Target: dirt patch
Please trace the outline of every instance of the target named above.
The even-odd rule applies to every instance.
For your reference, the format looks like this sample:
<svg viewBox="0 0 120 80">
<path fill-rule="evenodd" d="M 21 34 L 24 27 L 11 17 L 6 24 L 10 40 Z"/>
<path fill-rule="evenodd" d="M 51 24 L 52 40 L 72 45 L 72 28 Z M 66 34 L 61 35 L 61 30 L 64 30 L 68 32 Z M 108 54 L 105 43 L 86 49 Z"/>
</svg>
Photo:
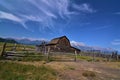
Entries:
<svg viewBox="0 0 120 80">
<path fill-rule="evenodd" d="M 120 78 L 119 73 L 120 75 L 120 68 L 116 68 L 109 66 L 110 65 L 116 65 L 117 67 L 118 63 L 113 63 L 109 62 L 108 64 L 110 64 L 108 65 L 104 63 L 105 62 L 92 62 L 80 61 L 78 62 L 51 62 L 46 65 L 48 65 L 55 69 L 59 72 L 59 76 L 61 79 L 62 80 L 119 80 Z M 85 71 L 92 71 L 95 75 L 95 77 L 86 77 L 82 75 Z"/>
<path fill-rule="evenodd" d="M 58 80 L 120 80 L 120 75 L 119 77 L 120 71 L 120 66 L 119 68 L 120 63 L 112 62 L 89 62 L 85 61 L 71 62 L 58 62 L 56 61 L 55 63 L 55 61 L 47 63 L 44 61 L 27 62 L 18 61 L 15 61 L 13 62 L 27 65 L 33 65 L 37 67 L 41 66 L 42 65 L 49 67 L 50 67 L 55 70 L 57 74 Z M 89 74 L 91 75 L 94 74 L 94 77 L 89 76 Z M 83 74 L 88 75 L 88 76 L 84 76 Z M 87 71 L 89 72 L 87 73 L 85 72 Z M 89 73 L 90 72 L 91 72 L 93 73 Z"/>
</svg>

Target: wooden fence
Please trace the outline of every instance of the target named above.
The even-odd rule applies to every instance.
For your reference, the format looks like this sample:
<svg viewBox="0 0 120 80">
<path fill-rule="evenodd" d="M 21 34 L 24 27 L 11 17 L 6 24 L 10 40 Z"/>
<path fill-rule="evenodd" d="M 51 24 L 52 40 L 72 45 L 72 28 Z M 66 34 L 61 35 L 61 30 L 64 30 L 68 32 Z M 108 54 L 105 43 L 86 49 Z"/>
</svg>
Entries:
<svg viewBox="0 0 120 80">
<path fill-rule="evenodd" d="M 37 59 L 39 60 L 42 60 L 40 59 L 38 59 L 39 58 L 43 58 L 42 59 L 47 61 L 47 62 L 52 61 L 76 61 L 77 59 L 77 54 L 75 50 L 75 53 L 71 53 L 61 52 L 54 52 L 46 51 L 42 53 L 37 53 L 35 50 L 35 46 L 34 48 L 30 48 L 30 46 L 22 45 L 21 44 L 7 45 L 7 43 L 4 43 L 2 48 L 0 56 L 4 57 L 6 59 L 16 59 L 14 60 L 18 59 L 22 59 L 20 60 L 24 59 L 22 58 L 27 59 L 29 57 L 30 58 L 31 56 L 32 59 L 37 57 Z"/>
<path fill-rule="evenodd" d="M 10 58 L 8 59 L 12 58 L 11 59 L 15 57 L 25 57 L 26 56 L 25 53 L 33 53 L 36 51 L 34 49 L 27 47 L 25 46 L 27 45 L 17 44 L 7 45 L 7 43 L 4 43 L 2 47 L 1 48 L 0 56 L 4 57 L 5 58 Z"/>
<path fill-rule="evenodd" d="M 0 54 L 0 56 L 5 57 L 7 59 L 11 59 L 15 58 L 18 59 L 22 59 L 22 58 L 26 59 L 30 57 L 35 59 L 36 61 L 36 56 L 38 60 L 41 60 L 42 59 L 48 61 L 46 62 L 53 61 L 77 61 L 77 56 L 78 56 L 77 52 L 75 51 L 74 53 L 60 52 L 50 52 L 50 50 L 46 51 L 42 53 L 37 53 L 35 50 L 35 46 L 33 47 L 25 45 L 18 44 L 8 45 L 6 44 L 8 43 L 4 43 L 2 47 L 0 48 L 2 48 Z M 109 61 L 112 59 L 113 60 L 120 60 L 120 55 L 119 55 L 115 53 L 109 54 L 96 53 L 92 52 L 94 53 L 88 53 L 82 52 L 78 55 L 80 56 L 89 56 L 93 57 L 93 62 L 95 58 L 95 57 L 99 57 L 106 58 L 108 62 Z M 39 59 L 40 57 L 41 59 Z"/>
</svg>

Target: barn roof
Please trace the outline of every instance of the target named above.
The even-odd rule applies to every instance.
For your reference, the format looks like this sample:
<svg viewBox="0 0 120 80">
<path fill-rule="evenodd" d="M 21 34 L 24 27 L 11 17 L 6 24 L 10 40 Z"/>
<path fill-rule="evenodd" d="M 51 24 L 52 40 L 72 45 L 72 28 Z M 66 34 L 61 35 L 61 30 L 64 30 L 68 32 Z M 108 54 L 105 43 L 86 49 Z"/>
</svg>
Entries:
<svg viewBox="0 0 120 80">
<path fill-rule="evenodd" d="M 51 40 L 48 44 L 45 44 L 45 46 L 56 45 L 61 38 L 64 38 L 69 39 L 65 36 L 63 36 L 61 37 L 55 38 Z M 43 44 L 39 45 L 35 45 L 39 47 L 42 46 L 43 46 Z"/>
<path fill-rule="evenodd" d="M 69 39 L 65 36 L 60 37 L 56 38 L 55 38 L 51 40 L 49 44 L 57 44 L 58 42 L 61 38 L 64 38 Z"/>
</svg>

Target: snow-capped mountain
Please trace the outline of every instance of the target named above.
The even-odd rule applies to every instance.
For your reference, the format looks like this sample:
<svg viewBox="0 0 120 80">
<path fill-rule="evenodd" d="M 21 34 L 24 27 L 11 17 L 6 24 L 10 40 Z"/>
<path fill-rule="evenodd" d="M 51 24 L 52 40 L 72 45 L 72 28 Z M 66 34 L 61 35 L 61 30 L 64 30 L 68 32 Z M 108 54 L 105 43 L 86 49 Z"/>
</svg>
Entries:
<svg viewBox="0 0 120 80">
<path fill-rule="evenodd" d="M 71 42 L 71 46 L 75 47 L 83 51 L 92 51 L 101 52 L 110 53 L 116 50 L 113 49 L 111 48 L 105 48 L 92 46 L 88 46 L 83 43 L 79 42 L 71 41 L 70 44 Z"/>
<path fill-rule="evenodd" d="M 42 43 L 43 41 L 47 42 L 49 41 L 43 40 L 32 40 L 25 38 L 23 39 L 15 39 L 18 43 L 30 45 L 38 45 Z"/>
</svg>

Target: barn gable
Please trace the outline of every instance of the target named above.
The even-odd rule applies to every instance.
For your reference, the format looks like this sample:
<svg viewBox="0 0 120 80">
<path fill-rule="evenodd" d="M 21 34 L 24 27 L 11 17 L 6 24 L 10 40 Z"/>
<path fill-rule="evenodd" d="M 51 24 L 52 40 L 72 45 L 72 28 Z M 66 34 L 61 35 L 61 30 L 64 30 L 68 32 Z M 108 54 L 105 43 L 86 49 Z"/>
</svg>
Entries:
<svg viewBox="0 0 120 80">
<path fill-rule="evenodd" d="M 67 47 L 71 46 L 70 43 L 69 39 L 65 36 L 63 36 L 61 37 L 52 39 L 49 44 L 53 44 L 59 46 L 57 47 L 62 47 L 66 46 Z"/>
</svg>

